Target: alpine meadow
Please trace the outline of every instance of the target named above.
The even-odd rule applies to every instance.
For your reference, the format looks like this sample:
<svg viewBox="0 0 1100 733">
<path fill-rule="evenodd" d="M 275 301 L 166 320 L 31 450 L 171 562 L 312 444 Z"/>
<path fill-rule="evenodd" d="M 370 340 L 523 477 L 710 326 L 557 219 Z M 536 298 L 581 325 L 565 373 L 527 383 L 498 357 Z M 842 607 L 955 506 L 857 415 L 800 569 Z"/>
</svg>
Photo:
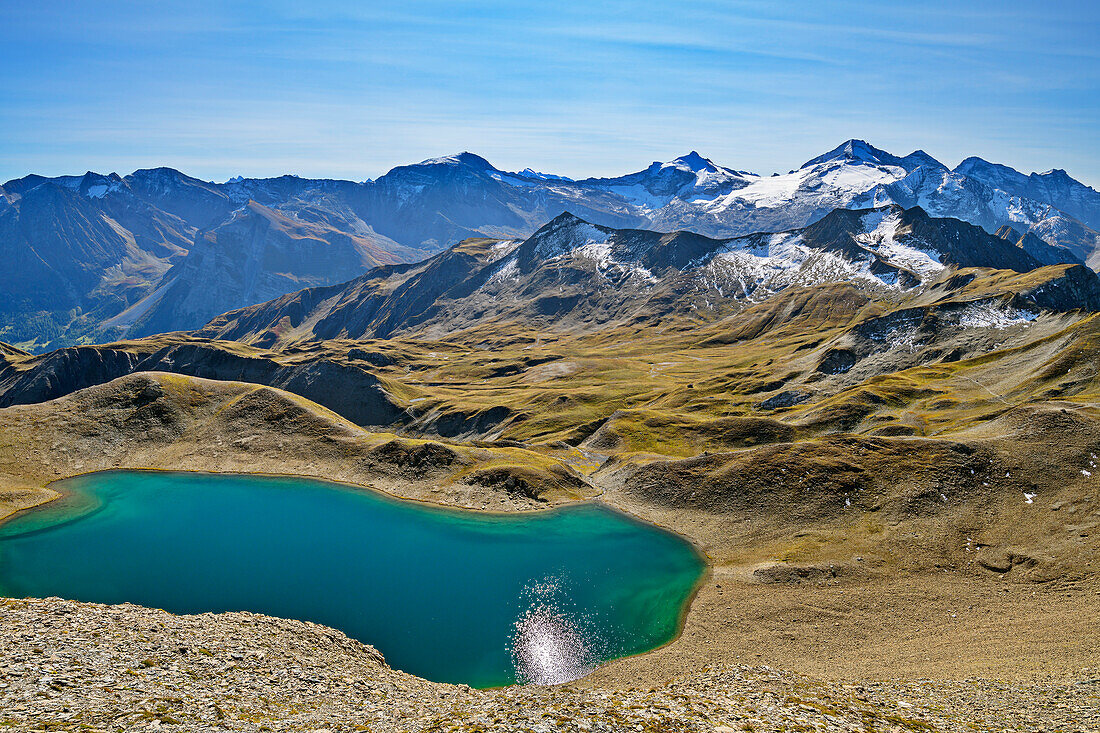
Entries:
<svg viewBox="0 0 1100 733">
<path fill-rule="evenodd" d="M 1078 1 L 883 6 L 856 0 L 823 3 L 710 0 L 680 8 L 640 0 L 538 7 L 496 2 L 160 4 L 48 2 L 6 10 L 0 45 L 0 259 L 0 731 L 402 731 L 407 732 L 1100 731 L 1100 112 L 1100 9 Z"/>
</svg>

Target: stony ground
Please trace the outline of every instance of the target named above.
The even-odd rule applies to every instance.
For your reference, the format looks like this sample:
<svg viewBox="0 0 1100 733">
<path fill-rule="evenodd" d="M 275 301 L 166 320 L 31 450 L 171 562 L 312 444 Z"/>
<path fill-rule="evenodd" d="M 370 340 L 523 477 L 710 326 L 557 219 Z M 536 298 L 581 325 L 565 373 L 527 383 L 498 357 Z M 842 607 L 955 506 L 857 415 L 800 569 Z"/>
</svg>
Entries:
<svg viewBox="0 0 1100 733">
<path fill-rule="evenodd" d="M 673 460 L 663 469 L 681 479 L 659 484 L 626 480 L 653 458 L 616 459 L 589 477 L 606 502 L 693 539 L 707 553 L 713 568 L 692 606 L 682 637 L 660 650 L 607 665 L 572 686 L 484 691 L 429 683 L 387 668 L 375 651 L 330 629 L 244 613 L 182 617 L 132 606 L 108 607 L 62 601 L 0 601 L 0 731 L 64 730 L 81 731 L 621 730 L 626 731 L 817 730 L 1100 731 L 1100 588 L 1097 584 L 1100 499 L 1092 464 L 1100 450 L 1100 401 L 1087 408 L 1060 403 L 1015 410 L 963 436 L 972 447 L 945 464 L 936 445 L 916 439 L 875 439 L 872 463 L 839 494 L 805 491 L 809 484 L 826 487 L 866 458 L 863 438 L 805 451 L 806 461 L 766 460 L 770 448 L 748 449 L 754 482 L 725 480 L 730 457 Z M 93 469 L 154 466 L 219 471 L 275 471 L 355 482 L 408 497 L 482 509 L 516 510 L 565 499 L 555 457 L 500 445 L 447 444 L 372 434 L 277 390 L 164 375 L 136 375 L 40 405 L 5 408 L 0 424 L 0 515 L 49 497 L 48 480 Z M 503 468 L 551 489 L 534 491 L 473 476 L 478 470 Z M 877 504 L 847 506 L 842 496 L 852 486 Z M 586 454 L 559 450 L 580 469 Z M 980 458 L 989 478 L 966 468 Z M 822 471 L 830 481 L 807 480 Z"/>
<path fill-rule="evenodd" d="M 486 691 L 432 683 L 388 668 L 377 651 L 327 627 L 245 613 L 179 616 L 131 605 L 109 606 L 50 599 L 0 600 L 0 728 L 22 731 L 358 731 L 719 731 L 1100 731 L 1100 668 L 1083 670 L 1080 679 L 1009 684 L 986 679 L 906 683 L 822 682 L 766 667 L 724 666 L 696 670 L 656 689 L 619 689 L 570 685 L 550 688 L 520 687 Z"/>
</svg>

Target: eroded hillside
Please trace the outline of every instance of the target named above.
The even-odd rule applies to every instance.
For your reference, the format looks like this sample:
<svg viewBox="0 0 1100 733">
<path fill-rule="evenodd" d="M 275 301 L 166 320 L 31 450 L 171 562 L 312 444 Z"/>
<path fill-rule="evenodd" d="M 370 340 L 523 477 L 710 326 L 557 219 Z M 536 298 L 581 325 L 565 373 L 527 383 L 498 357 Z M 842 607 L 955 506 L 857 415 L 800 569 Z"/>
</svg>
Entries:
<svg viewBox="0 0 1100 733">
<path fill-rule="evenodd" d="M 593 498 L 684 535 L 706 555 L 710 568 L 677 640 L 653 653 L 608 663 L 576 687 L 577 700 L 618 699 L 639 680 L 662 689 L 645 700 L 674 708 L 678 689 L 696 690 L 700 706 L 622 719 L 692 729 L 703 706 L 720 722 L 761 720 L 715 690 L 741 684 L 751 665 L 768 664 L 828 680 L 937 680 L 918 716 L 872 713 L 859 702 L 843 710 L 884 729 L 963 726 L 978 704 L 968 697 L 963 717 L 941 717 L 943 696 L 964 694 L 947 681 L 980 677 L 1019 680 L 995 699 L 1017 699 L 1045 678 L 1062 700 L 1069 682 L 1094 677 L 1100 517 L 1100 280 L 1081 264 L 1042 265 L 1023 245 L 956 222 L 894 207 L 835 214 L 799 232 L 718 241 L 692 234 L 613 230 L 563 216 L 526 241 L 471 239 L 424 263 L 383 267 L 344 285 L 308 289 L 218 317 L 202 330 L 33 354 L 0 347 L 0 495 L 8 512 L 49 500 L 52 479 L 114 467 L 286 473 L 335 479 L 415 499 L 482 510 L 515 511 Z M 462 714 L 480 726 L 505 704 L 524 712 L 547 704 L 535 691 L 463 697 Z M 368 682 L 413 705 L 422 684 L 383 670 Z M 161 622 L 197 639 L 237 619 Z M 249 696 L 238 721 L 320 719 L 260 711 Z M 773 706 L 766 721 L 808 722 Z M 743 688 L 751 700 L 769 682 L 755 678 Z M 259 620 L 265 645 L 283 631 Z M 189 701 L 177 707 L 199 721 L 206 714 Z M 1023 720 L 997 709 L 997 726 Z M 562 720 L 583 718 L 568 702 Z"/>
</svg>

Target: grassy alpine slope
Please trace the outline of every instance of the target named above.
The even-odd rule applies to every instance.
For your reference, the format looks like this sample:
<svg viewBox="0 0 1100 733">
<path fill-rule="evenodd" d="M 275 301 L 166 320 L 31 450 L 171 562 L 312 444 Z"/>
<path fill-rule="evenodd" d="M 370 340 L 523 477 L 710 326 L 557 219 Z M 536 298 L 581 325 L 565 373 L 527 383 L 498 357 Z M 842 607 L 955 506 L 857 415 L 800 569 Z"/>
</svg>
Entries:
<svg viewBox="0 0 1100 733">
<path fill-rule="evenodd" d="M 1000 693 L 1006 701 L 1028 685 L 1051 684 L 1059 691 L 1096 676 L 1100 500 L 1100 380 L 1096 365 L 1100 325 L 1081 266 L 1056 265 L 1020 272 L 982 268 L 951 269 L 916 289 L 887 292 L 840 283 L 787 287 L 770 297 L 726 301 L 724 308 L 656 310 L 648 317 L 619 312 L 595 329 L 565 318 L 549 323 L 510 319 L 506 312 L 448 333 L 434 326 L 381 338 L 312 338 L 312 312 L 332 313 L 333 294 L 302 292 L 256 309 L 303 306 L 303 317 L 257 328 L 231 341 L 180 333 L 34 356 L 11 350 L 0 352 L 0 491 L 10 507 L 41 501 L 50 479 L 114 466 L 299 473 L 368 485 L 408 497 L 489 510 L 523 509 L 593 497 L 675 530 L 705 550 L 712 567 L 679 639 L 656 652 L 611 663 L 573 686 L 592 695 L 618 695 L 627 688 L 687 684 L 712 704 L 718 693 L 697 682 L 701 669 L 764 664 L 834 681 L 930 679 L 929 700 L 951 688 L 964 713 L 935 719 L 932 701 L 908 721 L 945 729 L 984 719 L 988 729 L 1024 724 L 1022 717 L 996 717 L 949 681 L 978 677 L 1010 681 Z M 463 245 L 479 257 L 493 245 L 480 240 Z M 389 289 L 406 283 L 361 281 L 360 286 Z M 881 729 L 913 729 L 884 717 Z M 240 325 L 255 313 L 222 317 Z"/>
</svg>

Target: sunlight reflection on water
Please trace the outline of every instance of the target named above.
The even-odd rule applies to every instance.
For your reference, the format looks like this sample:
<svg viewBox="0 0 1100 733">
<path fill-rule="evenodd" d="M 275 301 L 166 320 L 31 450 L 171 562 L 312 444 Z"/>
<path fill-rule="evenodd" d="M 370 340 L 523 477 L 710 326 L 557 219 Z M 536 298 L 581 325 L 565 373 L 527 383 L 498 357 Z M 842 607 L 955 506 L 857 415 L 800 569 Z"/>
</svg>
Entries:
<svg viewBox="0 0 1100 733">
<path fill-rule="evenodd" d="M 564 594 L 561 579 L 549 578 L 525 588 L 525 594 L 530 600 L 527 610 L 515 624 L 515 631 L 512 642 L 512 654 L 518 682 L 522 684 L 551 685 L 568 682 L 584 676 L 594 670 L 599 660 L 599 642 L 589 632 L 594 626 L 580 613 L 568 614 L 562 610 Z"/>
</svg>

